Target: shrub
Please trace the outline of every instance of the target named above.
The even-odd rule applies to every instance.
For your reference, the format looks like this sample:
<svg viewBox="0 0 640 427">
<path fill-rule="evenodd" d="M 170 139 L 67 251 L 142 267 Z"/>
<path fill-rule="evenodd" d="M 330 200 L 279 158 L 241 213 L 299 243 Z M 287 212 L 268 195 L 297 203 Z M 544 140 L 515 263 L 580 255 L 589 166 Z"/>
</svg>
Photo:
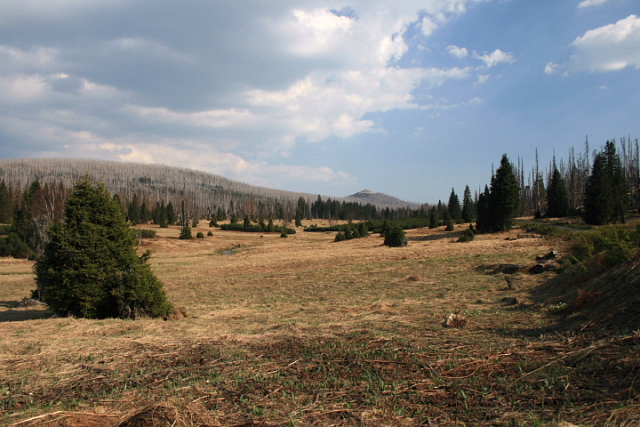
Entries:
<svg viewBox="0 0 640 427">
<path fill-rule="evenodd" d="M 154 276 L 147 262 L 150 255 L 149 250 L 140 258 L 136 252 L 137 234 L 129 225 L 120 205 L 112 199 L 104 184 L 96 184 L 86 177 L 74 185 L 72 193 L 66 201 L 64 222 L 52 224 L 48 232 L 49 240 L 35 266 L 37 294 L 57 314 L 63 316 L 69 315 L 91 318 L 106 318 L 110 317 L 133 318 L 140 316 L 162 317 L 167 315 L 171 307 L 164 292 L 162 283 Z"/>
<path fill-rule="evenodd" d="M 202 238 L 200 239 L 204 238 L 204 234 L 202 232 L 198 232 L 196 235 L 197 238 Z"/>
<path fill-rule="evenodd" d="M 334 242 L 338 242 L 345 241 L 346 239 L 344 233 L 341 231 L 339 231 L 336 235 L 334 241 Z"/>
<path fill-rule="evenodd" d="M 6 225 L 0 225 L 0 236 L 7 236 L 11 233 L 12 227 L 11 225 Z"/>
<path fill-rule="evenodd" d="M 30 258 L 33 254 L 33 252 L 26 242 L 15 233 L 10 233 L 6 238 L 0 238 L 0 257 L 6 257 L 11 256 L 15 258 Z"/>
<path fill-rule="evenodd" d="M 384 241 L 384 245 L 392 247 L 398 247 L 407 246 L 407 241 L 404 230 L 399 226 L 393 226 L 389 232 Z"/>
<path fill-rule="evenodd" d="M 139 236 L 142 238 L 152 238 L 156 237 L 156 230 L 142 229 L 140 230 L 139 231 Z"/>
<path fill-rule="evenodd" d="M 475 236 L 475 234 L 472 228 L 471 228 L 464 230 L 462 234 L 458 240 L 458 242 L 469 242 L 474 240 Z"/>
<path fill-rule="evenodd" d="M 207 234 L 207 236 L 211 237 L 212 235 L 213 237 L 213 234 L 210 230 Z"/>
<path fill-rule="evenodd" d="M 287 238 L 288 236 L 288 234 L 286 232 L 282 231 L 280 235 L 281 238 Z"/>
</svg>

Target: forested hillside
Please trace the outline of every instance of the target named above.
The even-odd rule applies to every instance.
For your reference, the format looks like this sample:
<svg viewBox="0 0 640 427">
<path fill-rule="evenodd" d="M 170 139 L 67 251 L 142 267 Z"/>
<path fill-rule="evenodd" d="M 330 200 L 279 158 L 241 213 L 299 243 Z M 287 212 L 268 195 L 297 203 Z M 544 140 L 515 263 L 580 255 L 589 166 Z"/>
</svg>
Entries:
<svg viewBox="0 0 640 427">
<path fill-rule="evenodd" d="M 113 194 L 117 194 L 121 201 L 126 204 L 136 195 L 140 202 L 145 201 L 149 204 L 172 202 L 175 206 L 184 199 L 193 204 L 203 217 L 211 209 L 222 209 L 228 213 L 240 212 L 255 216 L 260 205 L 272 213 L 279 209 L 285 209 L 289 203 L 293 206 L 302 198 L 309 205 L 317 200 L 319 196 L 314 194 L 289 192 L 280 190 L 254 186 L 205 172 L 190 169 L 151 164 L 125 163 L 92 160 L 70 159 L 2 159 L 0 163 L 0 177 L 15 194 L 20 193 L 36 179 L 43 185 L 62 185 L 69 189 L 81 176 L 88 175 L 95 180 L 103 182 Z M 405 202 L 391 197 L 381 197 L 363 198 L 354 196 L 333 198 L 332 202 L 370 204 L 379 209 L 389 208 L 393 209 L 410 207 L 415 209 L 418 204 Z M 330 197 L 321 196 L 324 201 L 332 200 Z"/>
</svg>

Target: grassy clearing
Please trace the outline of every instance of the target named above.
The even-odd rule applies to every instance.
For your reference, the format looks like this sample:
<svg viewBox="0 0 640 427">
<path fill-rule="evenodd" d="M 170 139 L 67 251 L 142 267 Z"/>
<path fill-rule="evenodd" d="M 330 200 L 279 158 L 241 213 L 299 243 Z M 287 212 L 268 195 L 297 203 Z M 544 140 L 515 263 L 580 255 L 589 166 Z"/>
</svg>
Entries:
<svg viewBox="0 0 640 427">
<path fill-rule="evenodd" d="M 480 236 L 468 244 L 453 243 L 465 225 L 452 232 L 422 229 L 408 231 L 409 247 L 387 248 L 377 236 L 333 244 L 334 233 L 301 233 L 282 240 L 278 234 L 238 233 L 215 230 L 210 238 L 179 241 L 177 229 L 157 229 L 157 237 L 145 240 L 142 249 L 153 249 L 152 265 L 175 305 L 186 307 L 190 317 L 172 321 L 150 320 L 127 321 L 47 318 L 46 310 L 14 307 L 33 287 L 29 262 L 0 260 L 0 279 L 11 278 L 1 290 L 0 313 L 0 424 L 27 426 L 151 425 L 214 426 L 263 425 L 267 426 L 490 425 L 521 426 L 557 425 L 564 421 L 581 425 L 639 425 L 640 335 L 610 335 L 594 332 L 553 333 L 553 326 L 559 320 L 530 291 L 555 277 L 554 273 L 514 275 L 515 290 L 507 288 L 503 275 L 487 274 L 498 264 L 534 265 L 536 255 L 567 248 L 564 239 L 516 237 L 524 231 Z M 467 329 L 442 328 L 444 316 L 455 311 L 469 318 Z M 238 249 L 231 255 L 221 255 L 228 248 Z M 517 303 L 509 306 L 504 302 L 515 298 Z"/>
</svg>

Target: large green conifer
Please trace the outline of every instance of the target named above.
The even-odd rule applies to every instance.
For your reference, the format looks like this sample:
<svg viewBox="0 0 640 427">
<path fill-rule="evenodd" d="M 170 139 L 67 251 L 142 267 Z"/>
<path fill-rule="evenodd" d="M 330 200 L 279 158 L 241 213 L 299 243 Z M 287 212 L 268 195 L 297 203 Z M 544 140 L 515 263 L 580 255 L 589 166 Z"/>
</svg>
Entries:
<svg viewBox="0 0 640 427">
<path fill-rule="evenodd" d="M 557 168 L 555 168 L 547 190 L 547 216 L 553 218 L 559 218 L 566 217 L 569 213 L 569 201 L 567 191 L 564 182 L 564 180 Z"/>
<path fill-rule="evenodd" d="M 461 218 L 461 207 L 459 199 L 453 188 L 448 202 L 448 212 L 452 221 L 456 221 Z"/>
<path fill-rule="evenodd" d="M 39 296 L 59 315 L 69 315 L 91 318 L 106 318 L 110 317 L 131 318 L 138 316 L 165 316 L 171 307 L 164 293 L 162 283 L 155 277 L 146 261 L 148 253 L 139 258 L 136 252 L 136 233 L 130 227 L 120 206 L 113 200 L 103 184 L 98 184 L 85 177 L 75 185 L 65 205 L 65 215 L 63 223 L 54 223 L 49 230 L 49 240 L 44 249 L 44 253 L 35 266 Z"/>
<path fill-rule="evenodd" d="M 474 205 L 473 201 L 471 197 L 471 192 L 468 185 L 466 186 L 463 194 L 462 217 L 462 218 L 465 223 L 469 223 L 473 221 L 474 217 L 473 210 Z"/>
<path fill-rule="evenodd" d="M 520 191 L 518 181 L 513 171 L 513 167 L 505 153 L 501 160 L 500 166 L 491 181 L 491 187 L 489 199 L 489 216 L 493 224 L 493 231 L 505 231 L 511 228 L 512 224 L 520 205 Z"/>
<path fill-rule="evenodd" d="M 586 223 L 594 225 L 603 225 L 609 223 L 615 212 L 615 207 L 613 197 L 613 188 L 610 175 L 607 166 L 607 158 L 605 154 L 600 153 L 595 156 L 592 168 L 592 172 L 587 182 L 585 190 L 585 199 L 584 206 L 585 210 L 584 219 Z"/>
</svg>

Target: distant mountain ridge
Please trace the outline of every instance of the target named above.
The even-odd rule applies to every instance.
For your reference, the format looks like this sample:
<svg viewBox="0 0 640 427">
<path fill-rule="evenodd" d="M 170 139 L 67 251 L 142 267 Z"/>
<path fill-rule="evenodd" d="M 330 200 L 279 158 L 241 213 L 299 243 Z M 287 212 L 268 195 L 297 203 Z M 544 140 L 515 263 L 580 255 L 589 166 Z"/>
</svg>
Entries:
<svg viewBox="0 0 640 427">
<path fill-rule="evenodd" d="M 361 201 L 361 203 L 370 203 L 377 206 L 386 206 L 393 208 L 409 207 L 413 209 L 417 209 L 421 206 L 419 203 L 411 202 L 407 202 L 395 197 L 385 194 L 365 189 L 347 197 L 350 199 L 357 199 Z"/>
<path fill-rule="evenodd" d="M 57 159 L 26 158 L 22 159 L 0 159 L 0 179 L 15 188 L 23 189 L 37 178 L 42 184 L 62 182 L 67 187 L 71 187 L 81 176 L 88 175 L 94 179 L 103 182 L 112 193 L 123 195 L 127 200 L 133 193 L 145 195 L 153 202 L 177 200 L 184 198 L 192 199 L 198 206 L 205 207 L 228 205 L 235 201 L 249 198 L 256 202 L 264 201 L 295 202 L 301 197 L 311 203 L 317 200 L 319 194 L 301 193 L 255 186 L 232 180 L 214 174 L 186 168 L 152 164 L 79 159 Z M 406 202 L 397 198 L 380 193 L 365 190 L 351 196 L 341 197 L 321 196 L 323 200 L 329 199 L 348 202 L 369 203 L 379 208 L 415 208 L 419 204 Z"/>
</svg>

